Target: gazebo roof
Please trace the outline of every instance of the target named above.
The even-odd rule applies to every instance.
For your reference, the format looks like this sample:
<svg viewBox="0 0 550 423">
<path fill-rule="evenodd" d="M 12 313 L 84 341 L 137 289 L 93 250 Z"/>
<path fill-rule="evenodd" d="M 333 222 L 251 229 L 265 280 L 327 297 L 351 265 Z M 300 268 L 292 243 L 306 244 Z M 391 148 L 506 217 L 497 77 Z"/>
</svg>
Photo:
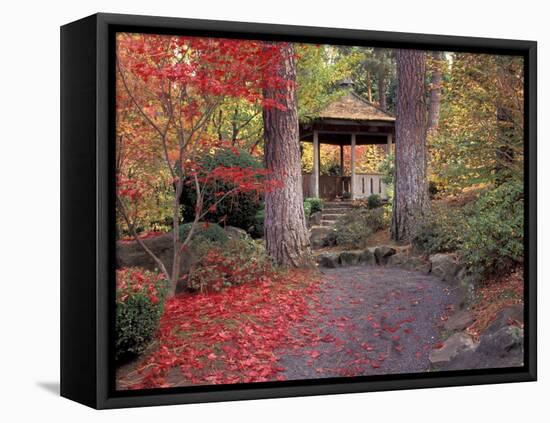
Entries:
<svg viewBox="0 0 550 423">
<path fill-rule="evenodd" d="M 379 108 L 356 93 L 351 91 L 330 103 L 313 120 L 300 123 L 300 141 L 312 142 L 314 130 L 322 137 L 320 141 L 325 144 L 350 145 L 350 134 L 356 133 L 356 145 L 373 144 L 385 144 L 387 140 L 387 134 L 394 134 L 395 117 Z"/>
<path fill-rule="evenodd" d="M 350 91 L 345 95 L 327 105 L 318 115 L 318 119 L 338 119 L 356 121 L 370 121 L 393 122 L 395 121 L 395 117 L 379 108 L 354 92 Z"/>
</svg>

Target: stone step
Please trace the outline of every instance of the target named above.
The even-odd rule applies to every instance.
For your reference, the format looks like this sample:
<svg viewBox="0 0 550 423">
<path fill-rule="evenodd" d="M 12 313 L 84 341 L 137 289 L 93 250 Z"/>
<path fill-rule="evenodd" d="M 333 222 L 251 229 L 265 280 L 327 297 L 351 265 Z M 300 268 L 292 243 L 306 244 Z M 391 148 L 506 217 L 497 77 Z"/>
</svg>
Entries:
<svg viewBox="0 0 550 423">
<path fill-rule="evenodd" d="M 340 217 L 345 216 L 345 213 L 323 213 L 322 215 L 323 219 L 328 220 L 338 220 Z"/>
<path fill-rule="evenodd" d="M 329 208 L 325 207 L 322 211 L 324 213 L 345 213 L 350 210 L 352 209 L 350 208 L 343 208 L 345 207 L 335 208 L 331 207 Z"/>
<path fill-rule="evenodd" d="M 352 203 L 346 202 L 325 202 L 324 204 L 324 208 L 348 208 L 352 207 Z"/>
<path fill-rule="evenodd" d="M 327 220 L 323 219 L 321 222 L 321 226 L 333 226 L 336 222 L 336 220 Z"/>
</svg>

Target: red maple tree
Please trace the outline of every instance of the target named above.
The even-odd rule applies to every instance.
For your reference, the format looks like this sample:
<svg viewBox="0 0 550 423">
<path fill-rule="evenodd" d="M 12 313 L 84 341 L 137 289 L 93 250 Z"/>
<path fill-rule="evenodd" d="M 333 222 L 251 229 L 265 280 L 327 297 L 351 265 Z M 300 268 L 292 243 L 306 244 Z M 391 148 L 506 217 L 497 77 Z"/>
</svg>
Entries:
<svg viewBox="0 0 550 423">
<path fill-rule="evenodd" d="M 265 89 L 282 87 L 289 83 L 272 71 L 280 59 L 282 44 L 267 46 L 260 41 L 142 34 L 118 33 L 117 40 L 117 211 L 122 217 L 133 237 L 154 260 L 160 270 L 171 283 L 170 296 L 174 294 L 179 277 L 181 253 L 190 242 L 201 219 L 227 197 L 243 192 L 272 190 L 278 185 L 273 178 L 266 178 L 263 170 L 221 166 L 209 171 L 201 168 L 198 157 L 214 148 L 225 148 L 224 142 L 209 134 L 208 127 L 215 113 L 226 97 L 238 98 L 269 108 L 285 109 L 280 98 L 265 99 L 262 94 Z M 151 251 L 138 235 L 136 228 L 142 199 L 156 189 L 160 183 L 170 187 L 173 231 L 173 257 L 171 270 Z M 185 239 L 180 239 L 180 198 L 185 184 L 191 184 L 196 193 L 195 218 Z M 213 204 L 205 204 L 204 187 L 214 179 L 231 182 L 231 190 L 216 193 Z M 139 166 L 145 169 L 146 178 L 134 178 L 134 169 Z M 148 168 L 142 164 L 156 164 Z"/>
</svg>

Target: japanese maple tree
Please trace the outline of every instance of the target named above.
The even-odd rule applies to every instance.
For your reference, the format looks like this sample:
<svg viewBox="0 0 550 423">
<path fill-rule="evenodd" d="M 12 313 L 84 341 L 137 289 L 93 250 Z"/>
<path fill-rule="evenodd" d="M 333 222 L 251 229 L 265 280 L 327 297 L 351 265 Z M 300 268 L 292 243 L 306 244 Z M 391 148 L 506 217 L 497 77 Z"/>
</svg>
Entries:
<svg viewBox="0 0 550 423">
<path fill-rule="evenodd" d="M 258 41 L 141 34 L 118 33 L 117 41 L 117 211 L 138 243 L 154 260 L 160 270 L 171 283 L 170 295 L 174 294 L 179 275 L 182 252 L 190 242 L 200 221 L 224 199 L 239 192 L 265 192 L 275 188 L 278 182 L 273 178 L 267 178 L 264 170 L 220 166 L 210 171 L 201 168 L 198 158 L 200 154 L 206 154 L 214 148 L 226 148 L 225 143 L 209 131 L 216 113 L 226 99 L 237 99 L 261 106 L 265 109 L 282 109 L 281 99 L 277 97 L 264 98 L 262 92 L 266 89 L 278 89 L 286 85 L 286 80 L 273 70 L 280 61 L 282 44 L 271 44 L 268 48 Z M 164 200 L 171 211 L 173 246 L 173 258 L 171 269 L 151 251 L 138 235 L 137 225 L 143 217 L 143 208 L 147 200 L 153 198 L 151 193 L 164 192 Z M 187 236 L 181 240 L 179 228 L 181 217 L 180 197 L 185 184 L 190 184 L 196 192 L 195 217 Z M 231 182 L 231 190 L 217 192 L 213 203 L 205 204 L 204 188 L 213 180 Z"/>
</svg>

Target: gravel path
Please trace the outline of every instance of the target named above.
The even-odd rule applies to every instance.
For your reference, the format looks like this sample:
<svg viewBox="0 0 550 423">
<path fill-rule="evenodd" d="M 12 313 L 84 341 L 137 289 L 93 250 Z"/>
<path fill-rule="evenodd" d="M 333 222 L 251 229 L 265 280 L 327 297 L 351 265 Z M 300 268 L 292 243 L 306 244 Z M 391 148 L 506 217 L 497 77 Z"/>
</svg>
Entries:
<svg viewBox="0 0 550 423">
<path fill-rule="evenodd" d="M 454 295 L 449 286 L 436 277 L 416 272 L 379 266 L 359 266 L 333 269 L 323 269 L 324 276 L 320 296 L 321 305 L 314 318 L 295 329 L 302 332 L 315 327 L 319 328 L 315 333 L 316 342 L 279 352 L 281 367 L 285 368 L 284 377 L 288 380 L 381 374 L 425 372 L 429 366 L 428 353 L 439 341 L 443 321 L 454 300 Z"/>
</svg>

